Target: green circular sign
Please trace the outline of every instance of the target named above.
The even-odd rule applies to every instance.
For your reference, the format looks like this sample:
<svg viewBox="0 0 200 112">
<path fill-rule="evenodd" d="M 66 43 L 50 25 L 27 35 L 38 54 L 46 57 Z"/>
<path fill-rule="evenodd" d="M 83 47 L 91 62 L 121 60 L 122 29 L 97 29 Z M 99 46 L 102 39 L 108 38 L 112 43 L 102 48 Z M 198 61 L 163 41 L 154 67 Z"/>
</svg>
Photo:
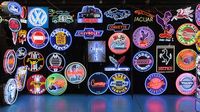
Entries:
<svg viewBox="0 0 200 112">
<path fill-rule="evenodd" d="M 46 80 L 45 86 L 47 91 L 52 95 L 60 95 L 64 93 L 66 91 L 67 87 L 67 82 L 64 76 L 58 73 L 54 73 L 50 75 L 49 75 L 47 79 Z"/>
<path fill-rule="evenodd" d="M 182 24 L 178 29 L 176 33 L 177 40 L 182 44 L 186 46 L 190 46 L 196 43 L 196 34 L 198 31 L 198 26 L 197 28 L 194 24 L 190 23 L 184 23 L 186 24 Z"/>
</svg>

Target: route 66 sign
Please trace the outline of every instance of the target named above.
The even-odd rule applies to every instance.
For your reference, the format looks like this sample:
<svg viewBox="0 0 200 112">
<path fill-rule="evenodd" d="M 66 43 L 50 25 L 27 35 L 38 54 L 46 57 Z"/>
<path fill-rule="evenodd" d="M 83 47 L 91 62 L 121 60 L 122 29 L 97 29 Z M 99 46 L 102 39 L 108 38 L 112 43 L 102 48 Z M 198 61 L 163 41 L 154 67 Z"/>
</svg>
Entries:
<svg viewBox="0 0 200 112">
<path fill-rule="evenodd" d="M 48 28 L 48 17 L 49 19 L 48 14 L 48 7 L 28 7 L 28 28 L 39 27 Z"/>
<path fill-rule="evenodd" d="M 175 46 L 171 46 L 163 45 L 161 46 L 157 46 L 156 49 L 156 72 L 165 73 L 173 73 L 175 70 Z"/>
</svg>

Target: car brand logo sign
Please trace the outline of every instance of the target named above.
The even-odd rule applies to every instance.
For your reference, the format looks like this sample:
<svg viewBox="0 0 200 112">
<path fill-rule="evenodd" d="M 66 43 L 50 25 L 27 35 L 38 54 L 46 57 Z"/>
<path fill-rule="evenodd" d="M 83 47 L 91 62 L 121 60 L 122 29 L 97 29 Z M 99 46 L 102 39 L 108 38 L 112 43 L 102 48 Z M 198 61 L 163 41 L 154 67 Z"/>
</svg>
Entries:
<svg viewBox="0 0 200 112">
<path fill-rule="evenodd" d="M 156 49 L 156 72 L 163 73 L 173 73 L 175 70 L 175 46 L 171 45 L 170 46 L 168 45 L 163 45 L 161 46 L 157 46 Z"/>
<path fill-rule="evenodd" d="M 18 33 L 18 43 L 22 44 L 23 45 L 26 41 L 27 31 L 25 30 L 20 30 Z"/>
<path fill-rule="evenodd" d="M 122 33 L 114 33 L 109 39 L 108 44 L 109 48 L 113 53 L 118 54 L 123 54 L 128 51 L 128 50 L 130 46 L 130 40 L 128 36 L 126 34 Z"/>
<path fill-rule="evenodd" d="M 104 73 L 100 72 L 97 72 L 93 74 L 89 77 L 87 84 L 90 91 L 94 94 L 99 95 L 103 94 L 107 91 L 108 87 L 108 78 Z"/>
<path fill-rule="evenodd" d="M 17 64 L 17 60 L 16 55 L 14 50 L 10 49 L 8 49 L 5 53 L 4 55 L 3 64 L 4 71 L 9 74 L 12 74 L 15 70 Z"/>
<path fill-rule="evenodd" d="M 2 7 L 2 10 L 7 13 L 13 15 L 20 15 L 22 13 L 22 9 L 21 5 L 16 2 L 12 1 L 5 1 L 1 3 Z"/>
<path fill-rule="evenodd" d="M 141 52 L 136 53 L 132 60 L 132 63 L 134 67 L 137 71 L 143 72 L 147 72 L 148 71 L 153 67 L 154 63 L 154 58 L 153 57 L 149 52 L 145 51 L 139 51 Z"/>
<path fill-rule="evenodd" d="M 195 51 L 191 49 L 183 49 L 183 50 L 179 52 L 176 58 L 176 62 L 178 66 L 178 67 L 185 71 L 189 71 L 193 70 L 196 66 L 196 59 L 197 55 Z"/>
<path fill-rule="evenodd" d="M 87 73 L 85 66 L 78 62 L 73 62 L 71 63 L 66 67 L 65 72 L 65 76 L 67 80 L 68 81 L 73 84 L 79 84 L 83 82 L 85 80 Z"/>
<path fill-rule="evenodd" d="M 119 32 L 123 32 L 125 30 L 129 30 L 130 26 L 130 24 L 124 24 L 121 22 L 116 22 L 113 24 L 108 24 L 107 26 L 107 30 L 110 31 Z"/>
<path fill-rule="evenodd" d="M 110 9 L 103 14 L 108 18 L 114 19 L 115 21 L 122 20 L 127 18 L 131 15 L 131 11 L 129 10 L 125 10 L 116 8 L 112 8 Z"/>
<path fill-rule="evenodd" d="M 43 48 L 48 44 L 49 40 L 49 36 L 48 32 L 44 29 L 40 27 L 36 27 L 32 29 L 28 32 L 27 38 L 27 42 L 28 40 L 29 45 L 36 49 L 41 49 Z"/>
<path fill-rule="evenodd" d="M 145 83 L 145 87 L 147 91 L 148 92 L 153 95 L 160 95 L 164 93 L 167 88 L 167 81 L 166 79 L 162 74 L 158 73 L 153 73 L 151 74 L 146 78 Z"/>
<path fill-rule="evenodd" d="M 49 19 L 48 14 L 48 7 L 28 7 L 28 28 L 39 27 L 48 28 L 48 17 Z"/>
<path fill-rule="evenodd" d="M 4 88 L 4 92 L 3 90 L 4 96 L 2 96 L 4 99 L 6 104 L 11 105 L 14 103 L 15 103 L 16 100 L 18 96 L 17 83 L 15 79 L 12 78 L 8 80 Z"/>
<path fill-rule="evenodd" d="M 103 16 L 102 11 L 98 8 L 94 6 L 90 6 L 86 5 L 88 6 L 83 6 L 82 11 L 80 12 L 78 12 L 77 18 L 77 22 L 80 23 L 103 23 Z"/>
<path fill-rule="evenodd" d="M 68 85 L 66 80 L 64 76 L 60 74 L 56 73 L 49 75 L 47 79 L 46 80 L 45 86 L 47 91 L 52 95 L 59 95 L 63 94 L 66 90 L 67 89 L 67 85 Z"/>
<path fill-rule="evenodd" d="M 153 44 L 155 40 L 155 35 L 153 31 L 148 27 L 145 27 L 144 26 L 137 28 L 134 32 L 132 38 L 133 36 L 133 43 L 139 48 L 144 49 L 148 48 L 153 45 Z"/>
<path fill-rule="evenodd" d="M 16 57 L 21 60 L 22 59 L 24 59 L 26 57 L 27 53 L 27 51 L 25 47 L 21 47 L 17 49 L 19 50 L 16 51 Z"/>
<path fill-rule="evenodd" d="M 95 39 L 95 37 L 102 37 L 104 31 L 102 30 L 96 30 L 93 28 L 84 28 L 84 30 L 77 30 L 75 34 L 76 37 L 83 37 L 85 39 Z"/>
<path fill-rule="evenodd" d="M 27 89 L 31 94 L 33 94 L 37 95 L 42 94 L 46 91 L 45 84 L 46 79 L 43 75 L 39 74 L 35 74 L 31 76 L 30 76 L 28 80 L 27 81 L 27 85 L 26 83 Z"/>
<path fill-rule="evenodd" d="M 24 89 L 27 75 L 28 69 L 27 71 L 27 66 L 20 66 L 22 67 L 18 67 L 17 70 L 16 74 L 15 75 L 15 79 L 17 83 L 17 85 L 18 91 L 22 91 Z"/>
<path fill-rule="evenodd" d="M 69 48 L 72 43 L 72 37 L 70 33 L 67 29 L 62 28 L 58 28 L 54 30 L 53 31 L 50 36 L 50 43 L 53 48 L 60 51 L 63 51 Z"/>
<path fill-rule="evenodd" d="M 164 14 L 163 18 L 161 17 L 157 14 L 156 17 L 156 21 L 162 28 L 164 32 L 160 34 L 159 35 L 160 38 L 159 41 L 166 42 L 164 41 L 171 42 L 169 41 L 174 41 L 172 37 L 172 36 L 174 33 L 174 27 L 170 24 L 169 23 L 172 17 L 172 15 L 170 11 L 166 11 Z"/>
<path fill-rule="evenodd" d="M 56 11 L 53 9 L 49 9 L 49 16 L 52 17 L 52 23 L 56 23 L 54 24 L 61 23 L 65 23 L 69 24 L 74 22 L 73 18 L 74 17 L 70 15 L 70 12 L 66 11 L 64 11 L 60 10 Z"/>
<path fill-rule="evenodd" d="M 109 88 L 111 92 L 117 95 L 122 95 L 128 92 L 130 88 L 130 84 L 131 84 L 129 79 L 128 76 L 122 73 L 116 73 L 112 75 L 109 80 Z"/>
<path fill-rule="evenodd" d="M 106 48 L 105 41 L 88 41 L 88 62 L 105 62 L 106 58 Z"/>
<path fill-rule="evenodd" d="M 193 16 L 193 11 L 195 11 L 190 8 L 192 7 L 188 7 L 184 9 L 179 9 L 178 8 L 177 13 L 171 20 L 172 21 L 180 19 L 186 19 L 190 21 L 191 22 L 193 22 L 193 18 L 192 20 Z"/>
<path fill-rule="evenodd" d="M 52 72 L 60 72 L 64 69 L 66 62 L 64 56 L 59 53 L 54 53 L 56 52 L 52 53 L 47 56 L 46 63 L 47 68 Z"/>
<path fill-rule="evenodd" d="M 184 73 L 182 74 L 177 78 L 176 83 L 176 87 L 179 92 L 184 95 L 191 95 L 195 93 L 197 86 L 197 82 L 196 82 L 197 80 L 195 76 L 190 73 Z"/>
<path fill-rule="evenodd" d="M 109 67 L 105 67 L 104 70 L 107 71 L 130 71 L 130 68 L 125 66 L 122 66 L 120 65 L 124 62 L 126 57 L 124 56 L 119 59 L 118 60 L 111 56 L 109 56 L 109 58 L 110 62 L 115 66 Z"/>
<path fill-rule="evenodd" d="M 194 44 L 195 44 L 196 40 L 196 34 L 198 31 L 198 29 L 194 24 L 190 23 L 186 23 L 182 25 L 178 28 L 176 35 L 178 41 L 182 44 L 186 46 L 190 46 Z"/>
<path fill-rule="evenodd" d="M 135 10 L 134 13 L 136 15 L 138 15 L 134 17 L 134 22 L 142 22 L 146 23 L 153 22 L 153 20 L 155 16 L 148 12 L 143 10 Z"/>
<path fill-rule="evenodd" d="M 27 65 L 28 66 L 28 70 L 32 72 L 37 72 L 41 70 L 43 68 L 44 64 L 44 58 L 42 54 L 36 51 L 32 51 L 28 53 L 26 57 L 25 57 L 23 61 L 24 65 Z"/>
<path fill-rule="evenodd" d="M 195 19 L 198 26 L 200 26 L 200 4 L 198 4 L 196 8 L 195 15 Z"/>
</svg>

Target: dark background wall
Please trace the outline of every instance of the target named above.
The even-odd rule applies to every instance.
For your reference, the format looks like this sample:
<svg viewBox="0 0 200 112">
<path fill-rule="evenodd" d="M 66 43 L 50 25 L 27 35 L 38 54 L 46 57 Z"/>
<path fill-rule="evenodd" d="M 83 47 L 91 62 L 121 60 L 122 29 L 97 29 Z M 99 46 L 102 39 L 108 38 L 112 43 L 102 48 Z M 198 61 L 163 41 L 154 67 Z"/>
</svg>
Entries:
<svg viewBox="0 0 200 112">
<path fill-rule="evenodd" d="M 180 1 L 178 0 L 174 1 L 170 0 L 162 1 L 153 0 L 149 1 L 148 0 L 128 1 L 105 1 L 93 0 L 95 1 L 84 0 L 80 1 L 80 0 L 74 1 L 76 0 L 64 0 L 59 2 L 56 0 L 46 0 L 42 1 L 38 0 L 22 0 L 18 1 L 23 5 L 32 6 L 47 6 L 50 8 L 65 10 L 69 10 L 76 20 L 76 14 L 81 11 L 83 5 L 94 5 L 99 8 L 104 12 L 108 10 L 113 7 L 116 7 L 120 9 L 127 9 L 132 11 L 132 15 L 128 18 L 121 21 L 127 24 L 131 24 L 131 27 L 129 31 L 124 31 L 124 33 L 128 35 L 131 41 L 131 47 L 128 52 L 124 54 L 126 57 L 125 65 L 131 67 L 131 72 L 123 72 L 128 75 L 131 80 L 131 89 L 128 93 L 147 93 L 144 86 L 144 82 L 147 76 L 152 73 L 156 71 L 156 62 L 150 71 L 143 73 L 137 71 L 133 68 L 132 63 L 132 57 L 140 50 L 133 44 L 132 39 L 132 35 L 135 29 L 141 26 L 147 26 L 151 28 L 155 33 L 156 39 L 153 45 L 149 48 L 145 50 L 150 52 L 154 57 L 155 62 L 156 50 L 156 45 L 167 45 L 171 44 L 176 46 L 176 56 L 178 52 L 185 48 L 191 48 L 196 50 L 195 46 L 186 47 L 179 43 L 176 39 L 176 35 L 174 33 L 173 37 L 175 41 L 171 43 L 168 42 L 164 43 L 158 42 L 159 34 L 163 31 L 160 26 L 156 22 L 154 17 L 154 22 L 150 23 L 145 23 L 133 22 L 134 15 L 133 12 L 138 9 L 146 10 L 150 11 L 154 15 L 158 14 L 162 17 L 165 11 L 171 11 L 173 15 L 176 15 L 176 10 L 180 8 L 185 8 L 191 6 L 195 10 L 197 3 L 194 1 Z M 102 71 L 109 77 L 116 72 L 105 72 L 103 68 L 110 64 L 108 56 L 115 56 L 118 60 L 122 55 L 114 55 L 109 49 L 107 45 L 108 39 L 114 33 L 111 31 L 106 31 L 107 24 L 113 24 L 115 21 L 104 16 L 104 20 L 103 24 L 77 24 L 75 20 L 75 23 L 69 24 L 55 24 L 49 23 L 50 27 L 47 30 L 49 34 L 56 28 L 65 28 L 69 30 L 73 37 L 72 45 L 65 52 L 61 52 L 57 51 L 51 47 L 50 42 L 45 48 L 40 50 L 36 50 L 43 54 L 45 58 L 52 52 L 58 52 L 64 55 L 66 59 L 67 64 L 76 61 L 80 62 L 86 66 L 88 73 L 86 78 L 84 82 L 79 85 L 75 85 L 69 84 L 66 93 L 78 93 L 89 94 L 90 92 L 87 87 L 87 80 L 89 76 L 96 72 Z M 102 37 L 94 40 L 102 40 L 106 41 L 106 63 L 88 63 L 87 56 L 87 41 L 81 38 L 74 37 L 74 34 L 77 29 L 81 30 L 86 27 L 93 27 L 98 30 L 105 30 Z M 0 24 L 0 31 L 1 63 L 4 52 L 9 48 L 15 48 L 15 50 L 22 45 L 12 46 L 11 34 L 6 23 L 2 23 L 4 24 Z M 168 87 L 165 93 L 170 94 L 179 94 L 175 87 L 175 83 L 176 79 L 180 74 L 184 73 L 176 64 L 176 72 L 168 74 L 162 74 L 167 78 L 168 82 Z M 170 22 L 174 27 L 176 31 L 181 24 L 189 22 L 188 20 L 181 20 Z M 45 66 L 42 70 L 36 73 L 43 74 L 46 77 L 52 73 Z M 11 76 L 3 73 L 2 64 L 0 66 L 2 75 L 1 76 L 2 79 L 6 79 Z M 34 49 L 26 43 L 24 44 L 28 51 L 34 51 Z M 18 60 L 18 66 L 23 65 L 23 61 Z M 28 78 L 35 73 L 28 72 Z M 26 24 L 24 24 L 22 29 L 27 29 Z M 28 92 L 25 88 L 24 93 Z M 191 73 L 195 73 L 194 69 Z M 60 74 L 64 74 L 63 70 Z M 194 18 L 194 24 L 196 24 Z M 110 93 L 108 89 L 108 93 Z"/>
</svg>

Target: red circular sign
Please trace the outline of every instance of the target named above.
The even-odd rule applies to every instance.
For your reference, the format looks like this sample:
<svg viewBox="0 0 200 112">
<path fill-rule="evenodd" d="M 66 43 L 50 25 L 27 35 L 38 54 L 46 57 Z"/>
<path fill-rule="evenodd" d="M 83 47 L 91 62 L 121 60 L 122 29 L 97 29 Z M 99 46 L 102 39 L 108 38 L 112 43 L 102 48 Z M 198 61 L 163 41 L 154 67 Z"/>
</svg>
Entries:
<svg viewBox="0 0 200 112">
<path fill-rule="evenodd" d="M 35 74 L 30 77 L 29 78 L 27 81 L 27 88 L 30 93 L 35 94 L 42 94 L 46 91 L 45 84 L 46 79 L 43 75 L 39 74 Z"/>
<path fill-rule="evenodd" d="M 31 38 L 33 43 L 37 45 L 39 45 L 43 44 L 46 38 L 43 32 L 39 31 L 35 31 L 32 35 Z"/>
</svg>

